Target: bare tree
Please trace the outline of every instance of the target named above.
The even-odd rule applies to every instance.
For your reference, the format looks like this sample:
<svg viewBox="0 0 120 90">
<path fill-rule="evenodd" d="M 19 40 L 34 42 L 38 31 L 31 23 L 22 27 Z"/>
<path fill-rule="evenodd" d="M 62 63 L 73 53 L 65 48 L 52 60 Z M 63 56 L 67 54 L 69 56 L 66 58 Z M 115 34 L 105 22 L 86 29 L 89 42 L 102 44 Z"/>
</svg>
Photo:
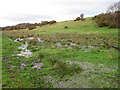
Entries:
<svg viewBox="0 0 120 90">
<path fill-rule="evenodd" d="M 114 4 L 109 6 L 106 13 L 114 13 L 116 11 L 120 11 L 120 1 Z"/>
<path fill-rule="evenodd" d="M 109 6 L 106 13 L 109 13 L 108 20 L 111 21 L 115 21 L 116 19 L 117 17 L 118 19 L 118 13 L 114 13 L 117 11 L 120 11 L 120 1 L 114 4 Z"/>
</svg>

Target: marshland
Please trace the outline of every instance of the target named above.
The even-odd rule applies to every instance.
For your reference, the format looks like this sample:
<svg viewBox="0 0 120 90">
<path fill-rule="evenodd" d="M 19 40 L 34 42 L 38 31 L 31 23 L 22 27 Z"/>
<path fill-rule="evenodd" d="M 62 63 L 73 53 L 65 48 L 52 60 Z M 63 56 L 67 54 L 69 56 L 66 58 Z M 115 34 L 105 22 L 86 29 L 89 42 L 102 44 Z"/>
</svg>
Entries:
<svg viewBox="0 0 120 90">
<path fill-rule="evenodd" d="M 120 24 L 119 26 L 120 10 L 120 1 L 116 0 L 104 1 L 106 0 L 68 0 L 50 0 L 28 0 L 30 1 L 24 0 L 1 0 L 0 11 L 1 11 L 0 18 L 0 88 L 6 89 L 15 88 L 15 89 L 20 88 L 36 88 L 34 89 L 41 88 L 51 88 L 49 89 L 58 88 L 104 88 L 120 88 L 119 83 L 120 74 L 119 73 L 119 56 L 118 52 L 120 51 L 119 42 L 119 32 Z"/>
<path fill-rule="evenodd" d="M 31 30 L 27 29 L 13 30 L 6 30 L 2 31 L 2 87 L 7 88 L 37 88 L 41 87 L 46 88 L 117 88 L 118 86 L 118 51 L 116 48 L 109 46 L 109 45 L 118 46 L 118 29 L 116 28 L 100 27 L 96 27 L 97 25 L 94 20 L 90 16 L 89 18 L 85 18 L 85 20 L 83 21 L 76 21 L 72 20 L 68 21 L 58 22 L 51 25 L 48 24 L 41 27 L 37 26 L 36 28 Z M 105 41 L 108 45 L 104 43 Z M 67 26 L 67 28 L 64 27 Z"/>
</svg>

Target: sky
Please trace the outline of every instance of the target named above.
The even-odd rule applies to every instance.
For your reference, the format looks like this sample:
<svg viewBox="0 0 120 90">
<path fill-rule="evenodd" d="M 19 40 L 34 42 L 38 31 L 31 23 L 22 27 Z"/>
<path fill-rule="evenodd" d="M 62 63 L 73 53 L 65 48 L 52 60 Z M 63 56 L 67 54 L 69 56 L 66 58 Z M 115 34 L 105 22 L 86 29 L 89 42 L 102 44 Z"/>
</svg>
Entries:
<svg viewBox="0 0 120 90">
<path fill-rule="evenodd" d="M 9 26 L 15 25 L 21 23 L 40 23 L 42 21 L 49 21 L 54 20 L 58 22 L 62 21 L 71 20 L 75 19 L 75 18 L 80 16 L 81 13 L 85 14 L 84 15 L 84 17 L 88 17 L 97 15 L 101 13 L 105 13 L 106 12 L 108 7 L 113 4 L 119 1 L 120 0 L 0 0 L 0 27 Z"/>
</svg>

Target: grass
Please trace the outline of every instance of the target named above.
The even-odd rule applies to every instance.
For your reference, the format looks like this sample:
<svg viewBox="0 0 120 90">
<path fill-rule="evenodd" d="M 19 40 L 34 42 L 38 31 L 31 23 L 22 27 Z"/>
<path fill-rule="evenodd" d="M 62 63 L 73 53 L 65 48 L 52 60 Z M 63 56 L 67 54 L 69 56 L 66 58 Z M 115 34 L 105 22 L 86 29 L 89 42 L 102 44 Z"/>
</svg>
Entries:
<svg viewBox="0 0 120 90">
<path fill-rule="evenodd" d="M 116 46 L 118 46 L 118 29 L 112 29 L 105 27 L 101 28 L 97 27 L 93 20 L 90 19 L 92 18 L 86 18 L 86 21 L 78 21 L 74 22 L 73 20 L 69 21 L 59 22 L 55 24 L 51 25 L 47 25 L 40 27 L 35 28 L 37 29 L 31 30 L 27 30 L 3 31 L 2 44 L 2 64 L 3 62 L 2 68 L 3 82 L 2 86 L 5 88 L 9 87 L 16 88 L 20 87 L 25 88 L 35 88 L 42 87 L 46 88 L 55 87 L 59 88 L 63 87 L 76 88 L 117 88 L 118 86 L 118 51 L 113 48 L 108 47 L 104 44 L 102 40 L 106 40 L 108 44 Z M 23 56 L 19 56 L 16 54 L 20 54 L 22 50 L 23 51 L 25 52 L 26 50 L 19 49 L 19 48 L 23 43 L 24 45 L 26 40 L 28 43 L 27 50 L 31 51 L 33 55 L 34 56 L 26 58 Z M 17 38 L 23 38 L 24 40 L 16 42 L 13 42 Z M 28 37 L 33 37 L 35 38 L 30 40 L 28 39 L 24 39 Z M 66 26 L 69 28 L 64 28 L 64 26 Z M 38 38 L 40 39 L 38 42 Z"/>
<path fill-rule="evenodd" d="M 1 59 L 2 53 L 2 32 L 0 30 L 0 88 L 2 88 L 2 68 L 1 70 L 2 66 L 2 57 Z"/>
</svg>

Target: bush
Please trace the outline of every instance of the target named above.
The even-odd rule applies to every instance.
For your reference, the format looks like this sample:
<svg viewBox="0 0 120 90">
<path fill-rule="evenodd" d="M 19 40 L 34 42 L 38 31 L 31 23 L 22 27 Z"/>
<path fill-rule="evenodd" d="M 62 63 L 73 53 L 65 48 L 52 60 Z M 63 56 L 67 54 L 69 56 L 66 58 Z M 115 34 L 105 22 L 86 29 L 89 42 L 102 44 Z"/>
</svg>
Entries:
<svg viewBox="0 0 120 90">
<path fill-rule="evenodd" d="M 53 20 L 49 22 L 49 24 L 53 24 L 57 22 Z"/>
<path fill-rule="evenodd" d="M 41 25 L 46 25 L 50 23 L 47 21 L 43 21 L 42 20 Z"/>
<path fill-rule="evenodd" d="M 81 68 L 75 64 L 73 64 L 71 65 L 66 62 L 60 60 L 52 59 L 53 58 L 49 59 L 49 60 L 52 64 L 54 70 L 57 70 L 60 75 L 74 75 L 72 74 L 77 73 L 83 69 Z"/>
<path fill-rule="evenodd" d="M 67 26 L 64 27 L 65 29 L 69 27 Z"/>
<path fill-rule="evenodd" d="M 35 29 L 37 27 L 35 25 L 31 25 L 27 28 L 30 30 Z"/>
<path fill-rule="evenodd" d="M 78 17 L 73 21 L 77 21 L 82 20 L 80 21 L 85 21 L 85 19 Z"/>
<path fill-rule="evenodd" d="M 96 21 L 97 25 L 100 27 L 108 26 L 110 28 L 120 28 L 118 21 L 119 19 L 120 11 L 117 11 L 113 13 L 101 14 L 100 14 L 92 18 L 92 19 Z"/>
<path fill-rule="evenodd" d="M 80 19 L 80 17 L 78 17 L 73 21 L 79 21 Z"/>
</svg>

